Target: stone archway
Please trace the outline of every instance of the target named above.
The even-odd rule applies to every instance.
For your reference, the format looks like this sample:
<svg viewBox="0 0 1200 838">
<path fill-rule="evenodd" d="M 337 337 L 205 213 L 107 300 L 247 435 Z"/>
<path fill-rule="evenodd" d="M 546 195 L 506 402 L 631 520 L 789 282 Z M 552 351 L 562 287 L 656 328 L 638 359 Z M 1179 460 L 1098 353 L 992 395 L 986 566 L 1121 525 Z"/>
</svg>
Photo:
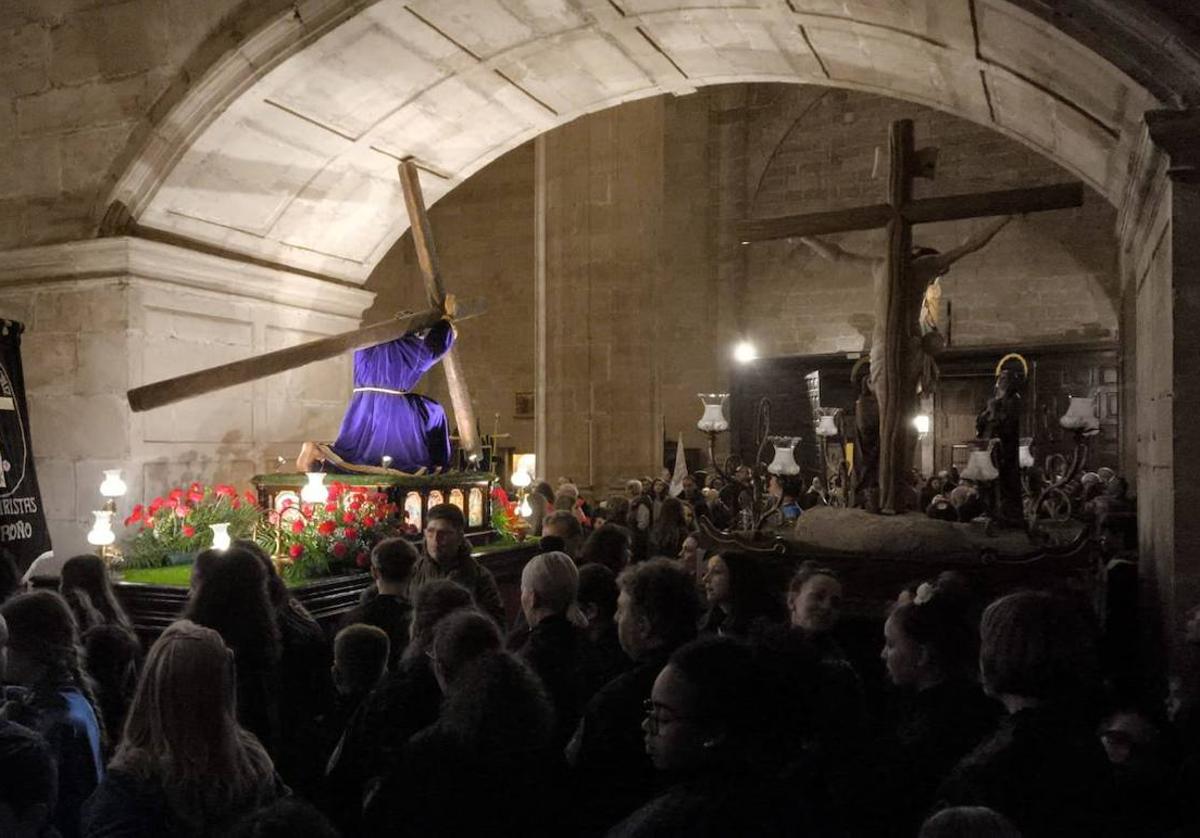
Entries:
<svg viewBox="0 0 1200 838">
<path fill-rule="evenodd" d="M 269 21 L 213 65 L 155 127 L 111 194 L 142 228 L 359 284 L 407 226 L 394 177 L 396 159 L 414 155 L 427 170 L 426 191 L 433 202 L 491 160 L 529 138 L 584 114 L 630 100 L 734 81 L 791 81 L 862 89 L 926 104 L 987 125 L 1033 146 L 1118 204 L 1129 179 L 1128 160 L 1140 135 L 1142 113 L 1159 105 L 1158 99 L 1112 64 L 1044 21 L 1004 0 L 961 0 L 896 4 L 759 1 L 752 3 L 637 0 L 568 0 L 525 8 L 484 0 L 454 3 L 384 1 L 322 4 L 309 21 L 303 7 Z"/>
</svg>

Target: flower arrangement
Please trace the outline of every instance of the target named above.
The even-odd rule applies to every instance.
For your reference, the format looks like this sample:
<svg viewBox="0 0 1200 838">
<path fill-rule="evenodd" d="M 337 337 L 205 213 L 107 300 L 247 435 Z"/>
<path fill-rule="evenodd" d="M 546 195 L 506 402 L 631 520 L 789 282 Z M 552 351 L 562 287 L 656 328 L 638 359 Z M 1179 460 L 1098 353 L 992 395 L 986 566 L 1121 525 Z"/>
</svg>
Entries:
<svg viewBox="0 0 1200 838">
<path fill-rule="evenodd" d="M 328 485 L 328 499 L 323 503 L 311 504 L 283 498 L 279 509 L 270 511 L 257 537 L 258 543 L 276 557 L 283 575 L 295 579 L 326 575 L 344 569 L 368 567 L 371 548 L 384 538 L 416 533 L 417 529 L 397 517 L 397 506 L 383 493 L 333 482 Z"/>
<path fill-rule="evenodd" d="M 155 498 L 146 506 L 137 503 L 124 521 L 126 528 L 138 527 L 124 550 L 125 564 L 131 567 L 158 567 L 172 563 L 174 557 L 189 555 L 211 547 L 213 534 L 210 524 L 228 523 L 230 538 L 251 538 L 261 517 L 253 492 L 249 490 L 240 498 L 236 489 L 226 484 L 206 486 L 194 481 L 187 489 L 174 488 L 164 496 Z"/>
<path fill-rule="evenodd" d="M 528 527 L 527 523 L 516 511 L 517 505 L 516 501 L 509 498 L 505 490 L 499 486 L 495 486 L 490 492 L 493 499 L 492 524 L 499 537 L 496 543 L 503 544 L 512 544 L 522 540 Z"/>
</svg>

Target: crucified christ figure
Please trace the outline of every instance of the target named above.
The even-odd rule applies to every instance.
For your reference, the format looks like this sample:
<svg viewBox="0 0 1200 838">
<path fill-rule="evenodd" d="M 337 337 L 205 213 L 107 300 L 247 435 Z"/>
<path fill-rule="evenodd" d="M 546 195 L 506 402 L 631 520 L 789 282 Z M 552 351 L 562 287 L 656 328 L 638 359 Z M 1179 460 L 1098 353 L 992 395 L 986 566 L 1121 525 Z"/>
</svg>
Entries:
<svg viewBox="0 0 1200 838">
<path fill-rule="evenodd" d="M 1014 216 L 1008 216 L 998 220 L 945 254 L 931 248 L 914 247 L 904 271 L 911 291 L 907 296 L 909 309 L 904 315 L 907 332 L 903 337 L 908 346 L 906 369 L 901 371 L 899 402 L 905 406 L 903 416 L 910 416 L 925 366 L 925 358 L 935 356 L 944 342 L 938 328 L 938 304 L 941 293 L 940 280 L 958 260 L 984 247 Z M 885 365 L 888 294 L 887 289 L 888 272 L 886 259 L 849 252 L 834 244 L 812 237 L 802 237 L 800 241 L 818 255 L 833 262 L 869 268 L 872 274 L 875 305 L 875 319 L 869 353 L 870 359 L 869 387 L 881 404 L 887 399 Z M 911 457 L 911 446 L 904 446 L 907 452 Z M 905 461 L 902 473 L 906 473 L 908 465 Z"/>
</svg>

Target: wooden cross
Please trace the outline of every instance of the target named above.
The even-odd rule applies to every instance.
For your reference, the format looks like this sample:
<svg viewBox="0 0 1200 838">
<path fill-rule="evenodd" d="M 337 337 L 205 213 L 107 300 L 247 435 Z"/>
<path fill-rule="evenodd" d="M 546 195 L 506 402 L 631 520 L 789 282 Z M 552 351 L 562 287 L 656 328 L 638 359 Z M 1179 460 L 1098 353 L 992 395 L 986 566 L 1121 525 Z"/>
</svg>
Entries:
<svg viewBox="0 0 1200 838">
<path fill-rule="evenodd" d="M 132 410 L 140 412 L 247 382 L 337 356 L 354 350 L 388 342 L 409 333 L 430 328 L 442 319 L 446 293 L 441 281 L 428 218 L 414 164 L 411 160 L 400 164 L 400 177 L 416 249 L 430 305 L 428 310 L 376 323 L 352 331 L 134 388 L 126 394 Z M 472 462 L 478 460 L 481 450 L 472 404 L 456 353 L 453 347 L 442 359 L 462 450 Z M 456 322 L 481 315 L 486 309 L 482 302 L 458 302 Z"/>
<path fill-rule="evenodd" d="M 915 411 L 916 383 L 907 373 L 912 367 L 913 342 L 910 338 L 917 325 L 914 295 L 924 291 L 912 287 L 912 224 L 1080 207 L 1083 197 L 1082 184 L 1077 182 L 1038 187 L 913 200 L 911 191 L 914 177 L 932 178 L 937 149 L 914 149 L 912 120 L 900 120 L 890 124 L 888 202 L 834 211 L 739 222 L 737 231 L 743 243 L 879 228 L 887 228 L 886 275 L 877 293 L 883 295 L 876 310 L 885 313 L 882 354 L 871 353 L 883 361 L 883 371 L 872 371 L 872 379 L 883 382 L 877 393 L 880 416 L 879 508 L 886 513 L 896 511 L 899 487 L 912 446 L 906 430 Z"/>
</svg>

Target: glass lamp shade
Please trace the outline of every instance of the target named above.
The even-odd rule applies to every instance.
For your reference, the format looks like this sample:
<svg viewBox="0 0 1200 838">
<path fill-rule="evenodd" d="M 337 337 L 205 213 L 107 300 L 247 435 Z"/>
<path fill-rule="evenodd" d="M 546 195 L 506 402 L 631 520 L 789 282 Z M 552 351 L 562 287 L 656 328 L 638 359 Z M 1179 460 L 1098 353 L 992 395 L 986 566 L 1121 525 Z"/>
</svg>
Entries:
<svg viewBox="0 0 1200 838">
<path fill-rule="evenodd" d="M 824 437 L 829 437 L 836 436 L 839 432 L 834 415 L 824 415 L 819 418 L 814 432 L 819 436 Z"/>
<path fill-rule="evenodd" d="M 1064 429 L 1091 432 L 1099 429 L 1099 422 L 1096 416 L 1094 399 L 1087 397 L 1071 397 L 1067 411 L 1060 419 L 1060 424 Z"/>
<path fill-rule="evenodd" d="M 217 523 L 209 525 L 213 533 L 212 542 L 212 548 L 218 550 L 224 550 L 228 549 L 231 543 L 231 538 L 228 532 L 229 523 Z"/>
<path fill-rule="evenodd" d="M 729 394 L 698 394 L 704 406 L 704 412 L 697 424 L 698 429 L 707 433 L 716 433 L 726 431 L 730 426 L 724 414 L 724 406 Z"/>
<path fill-rule="evenodd" d="M 112 528 L 112 512 L 105 510 L 93 511 L 94 520 L 92 529 L 87 534 L 88 543 L 95 546 L 107 546 L 113 544 L 115 540 L 115 534 Z"/>
<path fill-rule="evenodd" d="M 768 470 L 771 474 L 789 476 L 797 475 L 800 471 L 800 467 L 795 461 L 793 448 L 796 442 L 795 438 L 781 437 L 772 439 L 775 449 L 774 458 L 768 466 Z"/>
<path fill-rule="evenodd" d="M 996 479 L 999 475 L 998 470 L 992 461 L 990 445 L 987 449 L 978 449 L 970 451 L 968 463 L 961 473 L 961 478 L 967 480 L 978 483 L 985 483 Z"/>
<path fill-rule="evenodd" d="M 513 471 L 510 481 L 513 486 L 518 489 L 523 489 L 529 486 L 532 481 L 532 477 L 527 471 L 521 470 Z"/>
<path fill-rule="evenodd" d="M 1035 461 L 1031 451 L 1031 440 L 1025 439 L 1020 442 L 1018 454 L 1018 463 L 1020 468 L 1029 468 L 1035 465 Z"/>
<path fill-rule="evenodd" d="M 324 503 L 328 498 L 328 489 L 324 484 L 324 473 L 318 472 L 306 472 L 307 482 L 301 490 L 300 494 L 301 500 L 307 503 Z"/>
<path fill-rule="evenodd" d="M 119 469 L 103 470 L 104 477 L 99 490 L 101 495 L 107 498 L 114 498 L 124 496 L 127 490 L 127 485 L 123 480 Z"/>
<path fill-rule="evenodd" d="M 533 510 L 528 498 L 529 497 L 525 495 L 517 509 L 517 514 L 523 517 L 528 517 L 532 515 Z"/>
<path fill-rule="evenodd" d="M 383 455 L 381 458 L 381 467 L 387 469 L 391 468 L 393 462 L 393 458 L 389 455 Z"/>
</svg>

